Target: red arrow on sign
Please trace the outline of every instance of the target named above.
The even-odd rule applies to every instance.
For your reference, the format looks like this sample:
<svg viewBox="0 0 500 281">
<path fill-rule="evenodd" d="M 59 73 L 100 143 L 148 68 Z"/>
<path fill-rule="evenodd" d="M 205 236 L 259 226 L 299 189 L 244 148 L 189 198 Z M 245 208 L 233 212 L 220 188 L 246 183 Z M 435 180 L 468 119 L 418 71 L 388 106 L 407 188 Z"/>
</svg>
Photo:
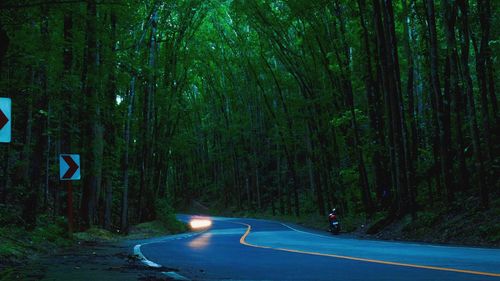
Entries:
<svg viewBox="0 0 500 281">
<path fill-rule="evenodd" d="M 0 110 L 0 130 L 4 128 L 3 127 L 9 122 L 9 120 L 5 114 L 4 114 L 2 110 Z"/>
<path fill-rule="evenodd" d="M 63 176 L 63 179 L 71 179 L 79 167 L 74 161 L 71 156 L 65 155 L 61 156 L 64 160 L 69 166 L 69 168 Z"/>
</svg>

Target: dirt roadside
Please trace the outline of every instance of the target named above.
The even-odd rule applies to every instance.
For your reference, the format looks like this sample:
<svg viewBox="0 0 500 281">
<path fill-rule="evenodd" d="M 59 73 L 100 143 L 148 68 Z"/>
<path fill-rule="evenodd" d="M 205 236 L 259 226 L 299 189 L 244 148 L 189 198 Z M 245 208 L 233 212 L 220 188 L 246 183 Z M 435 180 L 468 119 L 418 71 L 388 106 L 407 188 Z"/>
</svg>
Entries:
<svg viewBox="0 0 500 281">
<path fill-rule="evenodd" d="M 148 281 L 171 280 L 161 272 L 174 271 L 178 270 L 171 268 L 154 268 L 148 267 L 141 262 L 137 257 L 132 254 L 132 249 L 135 244 L 134 240 L 123 241 L 110 243 L 96 242 L 82 242 L 76 247 L 63 250 L 56 254 L 40 258 L 25 265 L 13 268 L 6 280 L 24 280 L 29 281 L 33 280 L 56 281 L 86 281 L 91 280 L 122 281 Z"/>
<path fill-rule="evenodd" d="M 125 236 L 117 235 L 101 229 L 91 229 L 86 232 L 76 233 L 71 246 L 61 248 L 54 244 L 52 249 L 34 250 L 20 258 L 0 260 L 0 281 L 22 280 L 32 281 L 36 280 L 53 281 L 97 281 L 101 280 L 110 281 L 118 280 L 131 281 L 149 281 L 172 280 L 161 272 L 177 272 L 175 268 L 154 268 L 146 266 L 133 253 L 134 245 L 142 243 L 146 239 L 173 234 L 159 223 L 155 221 L 131 227 L 129 235 Z M 19 241 L 24 243 L 27 241 Z"/>
</svg>

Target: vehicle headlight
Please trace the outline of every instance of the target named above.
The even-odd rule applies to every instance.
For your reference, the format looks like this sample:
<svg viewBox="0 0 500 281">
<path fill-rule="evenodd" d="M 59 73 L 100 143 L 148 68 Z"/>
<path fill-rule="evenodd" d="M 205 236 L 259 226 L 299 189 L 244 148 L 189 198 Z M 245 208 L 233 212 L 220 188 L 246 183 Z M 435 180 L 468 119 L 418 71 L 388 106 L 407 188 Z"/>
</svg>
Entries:
<svg viewBox="0 0 500 281">
<path fill-rule="evenodd" d="M 208 219 L 195 218 L 190 220 L 189 224 L 191 228 L 192 229 L 196 230 L 197 229 L 201 229 L 210 227 L 212 225 L 212 221 L 209 219 Z"/>
</svg>

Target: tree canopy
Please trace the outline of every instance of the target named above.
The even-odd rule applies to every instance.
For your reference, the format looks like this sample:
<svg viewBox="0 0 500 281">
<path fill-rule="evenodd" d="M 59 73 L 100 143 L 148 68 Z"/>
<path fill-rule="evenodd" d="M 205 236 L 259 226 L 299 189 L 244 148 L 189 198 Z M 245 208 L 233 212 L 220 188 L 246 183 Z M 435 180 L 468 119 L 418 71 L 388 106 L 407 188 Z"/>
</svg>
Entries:
<svg viewBox="0 0 500 281">
<path fill-rule="evenodd" d="M 81 229 L 95 225 L 127 231 L 129 223 L 155 219 L 159 199 L 181 209 L 195 200 L 218 210 L 250 211 L 285 215 L 326 214 L 328 208 L 337 207 L 342 213 L 370 216 L 382 211 L 392 220 L 428 207 L 451 206 L 462 196 L 477 197 L 482 207 L 488 209 L 492 196 L 499 196 L 499 121 L 497 97 L 499 41 L 496 27 L 500 25 L 498 1 L 482 0 L 353 0 L 255 0 L 202 0 L 158 1 L 154 0 L 4 1 L 0 5 L 0 96 L 13 98 L 13 142 L 0 145 L 0 203 L 15 209 L 29 228 L 35 225 L 39 211 L 56 215 L 64 214 L 66 187 L 58 178 L 59 153 L 79 153 L 82 158 L 82 181 L 74 183 L 78 210 L 77 219 Z"/>
</svg>

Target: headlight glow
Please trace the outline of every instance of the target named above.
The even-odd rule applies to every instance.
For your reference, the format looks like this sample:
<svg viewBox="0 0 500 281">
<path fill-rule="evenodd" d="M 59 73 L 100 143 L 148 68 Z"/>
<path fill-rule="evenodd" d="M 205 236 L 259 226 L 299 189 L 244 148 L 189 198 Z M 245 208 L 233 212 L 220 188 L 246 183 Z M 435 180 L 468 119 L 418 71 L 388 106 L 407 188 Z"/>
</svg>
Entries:
<svg viewBox="0 0 500 281">
<path fill-rule="evenodd" d="M 208 219 L 192 219 L 189 223 L 191 228 L 194 229 L 201 229 L 210 227 L 212 225 L 212 221 Z"/>
</svg>

